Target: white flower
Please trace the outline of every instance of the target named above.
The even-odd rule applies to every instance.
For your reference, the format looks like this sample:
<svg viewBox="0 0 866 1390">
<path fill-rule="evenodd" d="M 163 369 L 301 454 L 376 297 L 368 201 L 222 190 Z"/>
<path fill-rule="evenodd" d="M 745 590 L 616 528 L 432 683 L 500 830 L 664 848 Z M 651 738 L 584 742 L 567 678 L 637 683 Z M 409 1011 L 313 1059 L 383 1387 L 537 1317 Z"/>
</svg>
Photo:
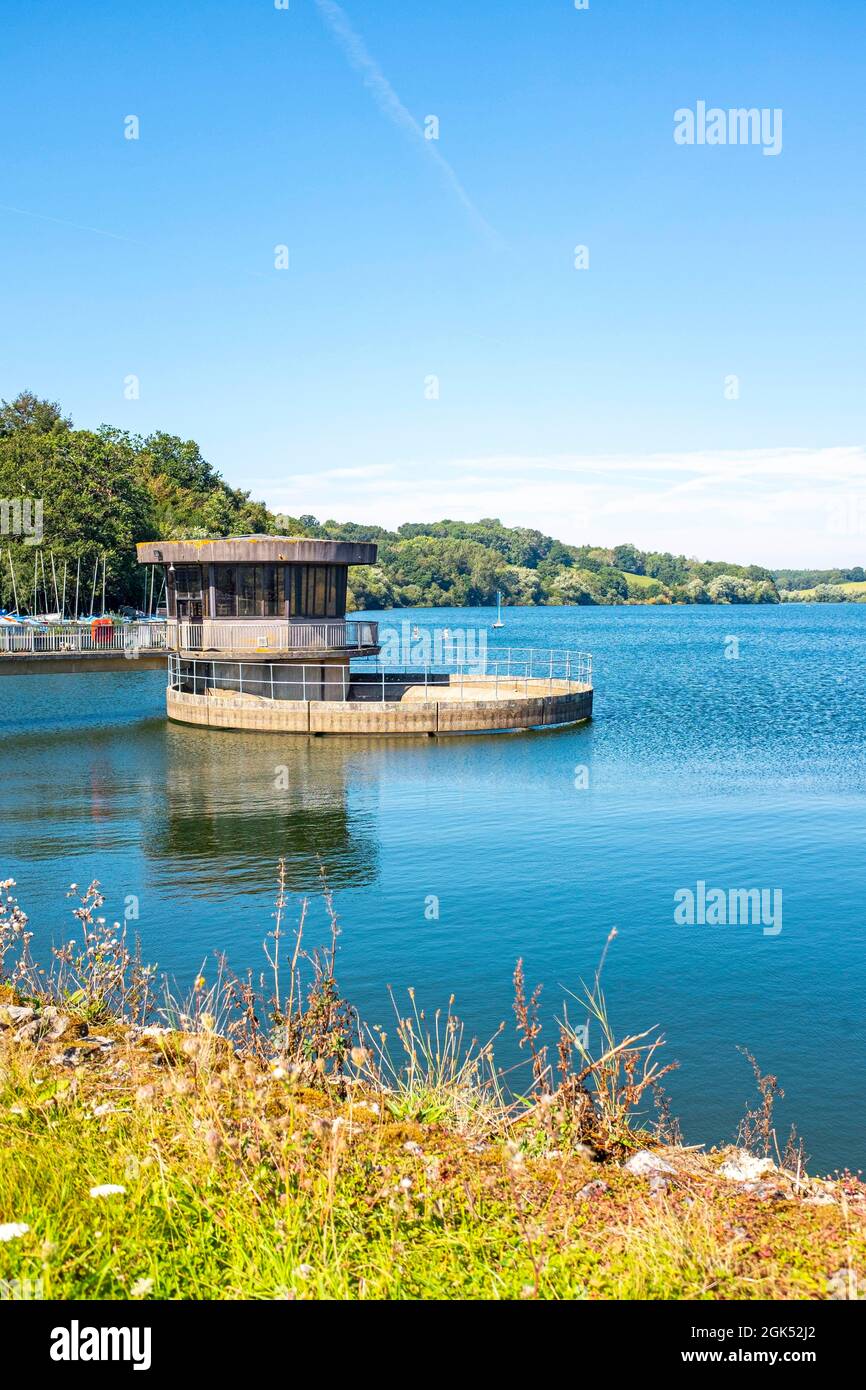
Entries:
<svg viewBox="0 0 866 1390">
<path fill-rule="evenodd" d="M 298 1266 L 293 1272 L 294 1277 L 302 1279 L 306 1279 L 313 1273 L 313 1267 L 310 1265 L 305 1263 Z"/>
<path fill-rule="evenodd" d="M 92 1187 L 89 1191 L 89 1195 L 93 1198 L 97 1198 L 114 1195 L 124 1195 L 126 1192 L 126 1188 L 118 1184 L 103 1184 Z"/>
<path fill-rule="evenodd" d="M 149 1277 L 138 1278 L 132 1286 L 130 1290 L 130 1296 L 134 1298 L 141 1297 L 145 1297 L 152 1290 L 154 1283 L 154 1279 Z"/>
<path fill-rule="evenodd" d="M 8 1241 L 13 1239 L 22 1237 L 30 1231 L 29 1225 L 22 1222 L 11 1222 L 0 1224 L 0 1241 Z"/>
</svg>

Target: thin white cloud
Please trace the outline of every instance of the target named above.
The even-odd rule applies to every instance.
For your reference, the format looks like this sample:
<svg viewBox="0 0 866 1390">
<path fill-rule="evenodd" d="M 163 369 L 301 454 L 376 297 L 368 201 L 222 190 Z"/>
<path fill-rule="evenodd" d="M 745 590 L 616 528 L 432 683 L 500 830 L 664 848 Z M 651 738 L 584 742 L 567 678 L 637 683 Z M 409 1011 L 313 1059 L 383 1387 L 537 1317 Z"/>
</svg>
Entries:
<svg viewBox="0 0 866 1390">
<path fill-rule="evenodd" d="M 386 464 L 371 464 L 354 467 L 341 467 L 324 470 L 314 473 L 302 473 L 291 475 L 286 482 L 294 486 L 304 486 L 324 480 L 333 480 L 368 479 L 384 477 L 393 472 L 394 465 Z"/>
<path fill-rule="evenodd" d="M 437 167 L 446 185 L 458 199 L 476 227 L 493 241 L 499 241 L 498 235 L 476 207 L 448 160 L 441 154 L 434 141 L 427 140 L 422 126 L 403 103 L 360 37 L 353 28 L 344 10 L 333 0 L 315 0 L 319 12 L 353 68 L 358 71 L 380 110 L 392 123 L 417 142 Z"/>
<path fill-rule="evenodd" d="M 610 545 L 629 540 L 644 549 L 775 566 L 831 566 L 863 563 L 866 546 L 866 450 L 859 447 L 718 451 L 630 456 L 491 456 L 375 466 L 296 475 L 264 493 L 273 509 L 395 527 L 404 521 L 498 517 L 507 525 L 534 527 L 568 542 Z"/>
</svg>

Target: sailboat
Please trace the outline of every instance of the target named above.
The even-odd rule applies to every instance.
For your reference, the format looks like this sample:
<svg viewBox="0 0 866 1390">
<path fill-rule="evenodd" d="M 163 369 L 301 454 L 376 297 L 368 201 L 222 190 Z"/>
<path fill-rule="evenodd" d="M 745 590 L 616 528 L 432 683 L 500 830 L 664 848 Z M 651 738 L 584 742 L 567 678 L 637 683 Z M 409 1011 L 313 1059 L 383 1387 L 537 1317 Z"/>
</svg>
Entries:
<svg viewBox="0 0 866 1390">
<path fill-rule="evenodd" d="M 502 599 L 501 591 L 497 591 L 497 620 L 492 624 L 493 628 L 503 628 L 505 625 L 502 616 L 501 598 Z"/>
</svg>

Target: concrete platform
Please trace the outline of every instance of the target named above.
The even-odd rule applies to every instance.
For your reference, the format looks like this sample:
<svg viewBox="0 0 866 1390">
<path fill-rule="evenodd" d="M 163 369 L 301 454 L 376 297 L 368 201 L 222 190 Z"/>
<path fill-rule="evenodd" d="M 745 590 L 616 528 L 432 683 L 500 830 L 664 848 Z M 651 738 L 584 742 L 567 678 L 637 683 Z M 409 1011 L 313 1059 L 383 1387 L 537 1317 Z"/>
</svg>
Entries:
<svg viewBox="0 0 866 1390">
<path fill-rule="evenodd" d="M 399 701 L 274 700 L 247 694 L 191 694 L 171 688 L 167 689 L 167 714 L 173 721 L 214 728 L 323 735 L 440 735 L 484 731 L 507 731 L 583 722 L 592 716 L 593 687 L 566 681 L 537 680 L 499 683 L 498 694 L 493 680 L 468 681 L 455 687 L 409 686 Z"/>
</svg>

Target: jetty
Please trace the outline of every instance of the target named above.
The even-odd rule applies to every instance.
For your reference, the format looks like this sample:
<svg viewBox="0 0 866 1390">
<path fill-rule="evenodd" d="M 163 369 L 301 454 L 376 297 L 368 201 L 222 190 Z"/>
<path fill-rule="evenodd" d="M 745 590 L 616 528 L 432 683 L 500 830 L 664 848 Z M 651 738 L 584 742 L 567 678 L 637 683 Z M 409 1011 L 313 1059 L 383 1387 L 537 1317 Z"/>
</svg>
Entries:
<svg viewBox="0 0 866 1390">
<path fill-rule="evenodd" d="M 163 621 L 120 622 L 104 615 L 85 620 L 19 619 L 8 616 L 0 618 L 0 675 L 71 674 L 99 671 L 128 671 L 147 668 L 165 668 L 167 656 L 167 623 Z"/>
</svg>

